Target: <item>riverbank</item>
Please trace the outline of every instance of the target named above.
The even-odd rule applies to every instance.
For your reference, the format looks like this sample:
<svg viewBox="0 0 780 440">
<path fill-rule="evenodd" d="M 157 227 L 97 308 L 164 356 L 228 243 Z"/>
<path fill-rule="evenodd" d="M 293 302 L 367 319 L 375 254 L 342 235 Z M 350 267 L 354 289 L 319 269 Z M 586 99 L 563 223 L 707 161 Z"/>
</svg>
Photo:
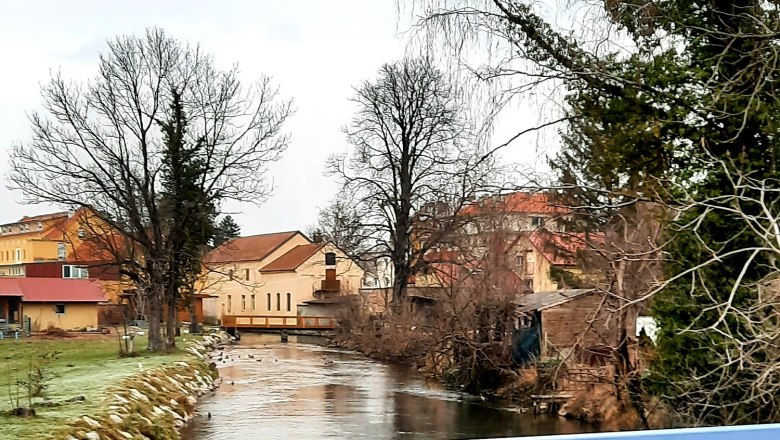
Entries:
<svg viewBox="0 0 780 440">
<path fill-rule="evenodd" d="M 91 431 L 83 431 L 83 423 L 92 424 L 82 417 L 87 416 L 90 420 L 116 423 L 118 417 L 111 417 L 110 410 L 119 411 L 118 405 L 109 402 L 118 396 L 127 399 L 121 394 L 134 383 L 150 393 L 157 374 L 161 377 L 181 377 L 181 384 L 197 378 L 187 375 L 187 370 L 197 371 L 201 377 L 208 377 L 206 359 L 202 353 L 215 343 L 212 338 L 181 337 L 178 342 L 180 349 L 170 353 L 153 354 L 140 350 L 137 357 L 119 359 L 117 337 L 96 335 L 73 338 L 37 338 L 17 340 L 0 340 L 0 362 L 3 366 L 0 376 L 0 391 L 3 395 L 0 401 L 0 438 L 32 439 L 49 438 L 66 438 L 69 434 L 86 434 Z M 43 386 L 39 394 L 28 400 L 26 383 L 31 376 L 41 375 L 41 380 L 33 380 Z M 31 399 L 35 417 L 18 417 L 8 414 L 15 406 L 28 406 Z M 145 347 L 145 338 L 137 337 L 136 346 Z M 122 438 L 115 436 L 108 436 L 105 438 Z"/>
</svg>

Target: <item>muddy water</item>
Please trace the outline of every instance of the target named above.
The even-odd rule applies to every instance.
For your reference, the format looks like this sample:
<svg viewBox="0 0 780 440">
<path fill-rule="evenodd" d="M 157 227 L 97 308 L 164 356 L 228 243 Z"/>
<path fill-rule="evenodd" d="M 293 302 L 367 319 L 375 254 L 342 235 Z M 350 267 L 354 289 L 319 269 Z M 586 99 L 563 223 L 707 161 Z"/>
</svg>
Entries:
<svg viewBox="0 0 780 440">
<path fill-rule="evenodd" d="M 487 405 L 479 399 L 443 389 L 434 383 L 427 383 L 417 375 L 405 369 L 371 360 L 361 355 L 328 348 L 316 344 L 309 338 L 291 336 L 288 344 L 279 343 L 279 335 L 258 335 L 244 334 L 240 345 L 226 349 L 219 365 L 223 383 L 214 396 L 205 396 L 199 405 L 199 414 L 184 433 L 184 438 L 196 440 L 269 439 L 456 439 L 586 432 L 590 427 L 579 423 L 549 416 L 536 416 L 511 409 Z"/>
</svg>

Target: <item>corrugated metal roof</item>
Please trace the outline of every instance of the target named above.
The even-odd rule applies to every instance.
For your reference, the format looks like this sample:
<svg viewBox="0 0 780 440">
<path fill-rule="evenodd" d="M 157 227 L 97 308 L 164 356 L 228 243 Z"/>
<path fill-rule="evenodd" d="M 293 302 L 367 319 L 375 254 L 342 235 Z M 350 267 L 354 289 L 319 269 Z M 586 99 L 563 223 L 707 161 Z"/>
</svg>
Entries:
<svg viewBox="0 0 780 440">
<path fill-rule="evenodd" d="M 106 300 L 99 283 L 86 279 L 38 278 L 9 278 L 0 278 L 0 296 L 21 296 L 24 302 L 102 302 Z"/>
<path fill-rule="evenodd" d="M 280 246 L 301 232 L 295 231 L 255 235 L 253 236 L 235 238 L 223 244 L 207 254 L 204 258 L 204 262 L 209 263 L 222 263 L 244 261 L 259 261 L 265 258 Z"/>
<path fill-rule="evenodd" d="M 569 290 L 563 290 L 540 292 L 520 294 L 515 297 L 516 312 L 525 312 L 543 310 L 568 302 L 576 298 L 595 291 L 595 289 L 571 289 Z"/>
<path fill-rule="evenodd" d="M 310 258 L 325 245 L 318 243 L 312 243 L 314 244 L 299 245 L 293 248 L 275 260 L 260 269 L 260 272 L 266 273 L 269 272 L 278 272 L 293 271 Z"/>
</svg>

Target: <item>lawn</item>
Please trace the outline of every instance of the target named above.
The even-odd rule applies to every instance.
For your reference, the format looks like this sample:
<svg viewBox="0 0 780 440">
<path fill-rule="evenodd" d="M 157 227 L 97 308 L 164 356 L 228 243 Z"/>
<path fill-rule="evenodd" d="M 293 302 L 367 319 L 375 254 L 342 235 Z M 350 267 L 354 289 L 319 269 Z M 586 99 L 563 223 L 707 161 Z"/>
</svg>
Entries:
<svg viewBox="0 0 780 440">
<path fill-rule="evenodd" d="M 146 369 L 184 359 L 190 355 L 180 351 L 167 354 L 150 354 L 145 352 L 146 338 L 137 337 L 135 343 L 139 356 L 131 358 L 119 358 L 117 336 L 99 336 L 95 335 L 69 339 L 0 339 L 0 439 L 41 439 L 50 438 L 65 425 L 75 418 L 96 412 L 101 406 L 106 392 L 123 378 L 139 371 L 141 367 Z M 9 384 L 26 375 L 31 361 L 35 362 L 40 356 L 54 351 L 61 352 L 56 359 L 48 364 L 48 375 L 52 378 L 47 384 L 44 395 L 57 406 L 35 406 L 37 416 L 33 418 L 19 418 L 5 415 L 11 407 Z M 62 403 L 63 401 L 82 395 L 87 399 L 83 402 Z"/>
</svg>

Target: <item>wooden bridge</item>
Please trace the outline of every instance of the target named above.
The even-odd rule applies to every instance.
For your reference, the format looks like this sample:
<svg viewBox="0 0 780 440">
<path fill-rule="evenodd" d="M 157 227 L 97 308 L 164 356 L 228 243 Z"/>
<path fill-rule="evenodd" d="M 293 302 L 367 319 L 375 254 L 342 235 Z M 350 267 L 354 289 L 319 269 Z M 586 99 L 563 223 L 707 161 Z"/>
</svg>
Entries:
<svg viewBox="0 0 780 440">
<path fill-rule="evenodd" d="M 221 327 L 228 329 L 254 329 L 261 330 L 265 329 L 284 330 L 332 330 L 336 328 L 336 317 L 307 316 L 272 316 L 250 315 L 223 315 Z"/>
</svg>

